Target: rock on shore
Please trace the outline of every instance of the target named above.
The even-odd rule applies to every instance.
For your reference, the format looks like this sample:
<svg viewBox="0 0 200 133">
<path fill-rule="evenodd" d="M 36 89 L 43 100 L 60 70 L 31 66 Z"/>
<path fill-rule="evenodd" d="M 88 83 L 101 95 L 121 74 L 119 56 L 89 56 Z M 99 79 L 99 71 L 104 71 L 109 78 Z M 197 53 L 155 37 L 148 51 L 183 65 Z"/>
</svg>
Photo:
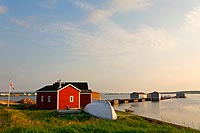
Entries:
<svg viewBox="0 0 200 133">
<path fill-rule="evenodd" d="M 19 101 L 16 103 L 29 104 L 35 104 L 35 101 L 29 98 L 24 98 Z"/>
</svg>

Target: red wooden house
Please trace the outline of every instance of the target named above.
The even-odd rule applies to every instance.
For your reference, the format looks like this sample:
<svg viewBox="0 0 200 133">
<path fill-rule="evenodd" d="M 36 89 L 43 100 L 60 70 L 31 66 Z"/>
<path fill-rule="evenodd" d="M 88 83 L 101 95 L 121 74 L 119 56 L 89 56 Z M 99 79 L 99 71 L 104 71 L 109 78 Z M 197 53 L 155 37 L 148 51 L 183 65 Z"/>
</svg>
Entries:
<svg viewBox="0 0 200 133">
<path fill-rule="evenodd" d="M 65 82 L 57 81 L 52 85 L 48 85 L 36 91 L 37 93 L 37 98 L 36 102 L 38 110 L 39 109 L 55 109 L 60 110 L 70 108 L 79 108 L 84 107 L 89 103 L 92 101 L 92 91 L 88 89 L 88 85 L 87 82 Z"/>
</svg>

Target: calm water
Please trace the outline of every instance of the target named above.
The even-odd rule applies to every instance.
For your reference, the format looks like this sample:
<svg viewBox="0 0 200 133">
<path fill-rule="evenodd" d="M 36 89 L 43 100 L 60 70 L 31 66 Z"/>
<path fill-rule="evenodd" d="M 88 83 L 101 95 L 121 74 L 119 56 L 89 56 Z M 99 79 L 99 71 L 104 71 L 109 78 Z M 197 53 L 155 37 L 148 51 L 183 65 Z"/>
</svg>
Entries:
<svg viewBox="0 0 200 133">
<path fill-rule="evenodd" d="M 200 130 L 200 94 L 189 94 L 188 93 L 187 98 L 179 99 L 173 99 L 163 100 L 159 102 L 143 102 L 133 103 L 121 104 L 113 107 L 117 110 L 125 111 L 123 110 L 128 108 L 134 110 L 134 114 L 138 114 L 139 115 L 148 117 L 156 119 L 161 120 L 168 122 L 173 123 L 180 125 L 187 126 Z"/>
<path fill-rule="evenodd" d="M 30 98 L 34 100 L 36 100 L 36 96 L 12 96 L 11 95 L 10 100 L 14 101 L 18 101 L 24 98 Z M 8 100 L 8 97 L 4 97 L 0 96 L 0 100 Z"/>
<path fill-rule="evenodd" d="M 113 107 L 117 110 L 119 110 L 124 111 L 124 110 L 129 108 L 133 110 L 134 110 L 134 114 L 136 114 L 156 119 L 181 125 L 186 126 L 188 126 L 200 130 L 200 94 L 189 94 L 188 93 L 187 98 L 181 99 L 173 99 L 163 100 L 159 102 L 144 102 L 132 103 L 122 104 Z M 128 94 L 124 95 L 102 95 L 102 99 L 124 99 L 129 98 Z M 17 97 L 11 97 L 11 100 L 15 101 L 19 101 L 23 98 L 30 98 L 34 100 L 36 100 L 36 96 L 21 96 Z M 0 97 L 0 100 L 7 100 L 7 97 Z"/>
</svg>

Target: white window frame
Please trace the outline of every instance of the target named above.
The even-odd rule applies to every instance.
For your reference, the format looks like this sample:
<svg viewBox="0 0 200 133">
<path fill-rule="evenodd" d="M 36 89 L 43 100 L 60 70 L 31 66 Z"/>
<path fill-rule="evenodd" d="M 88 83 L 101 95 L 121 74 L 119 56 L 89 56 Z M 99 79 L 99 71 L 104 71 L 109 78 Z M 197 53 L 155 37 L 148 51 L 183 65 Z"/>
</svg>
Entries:
<svg viewBox="0 0 200 133">
<path fill-rule="evenodd" d="M 70 102 L 74 102 L 74 96 L 70 96 Z"/>
<path fill-rule="evenodd" d="M 44 102 L 44 96 L 41 96 L 41 102 Z"/>
<path fill-rule="evenodd" d="M 48 96 L 48 102 L 51 102 L 51 96 Z"/>
</svg>

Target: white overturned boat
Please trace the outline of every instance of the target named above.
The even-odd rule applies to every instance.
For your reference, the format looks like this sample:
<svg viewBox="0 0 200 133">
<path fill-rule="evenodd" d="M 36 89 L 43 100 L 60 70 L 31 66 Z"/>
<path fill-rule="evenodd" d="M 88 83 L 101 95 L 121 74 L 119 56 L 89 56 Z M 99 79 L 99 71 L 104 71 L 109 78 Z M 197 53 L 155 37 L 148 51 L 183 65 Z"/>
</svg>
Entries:
<svg viewBox="0 0 200 133">
<path fill-rule="evenodd" d="M 115 120 L 117 119 L 117 115 L 115 111 L 111 105 L 110 102 L 102 100 L 96 100 L 98 101 L 94 101 L 86 105 L 85 109 L 84 110 L 85 112 L 97 117 L 106 119 Z"/>
</svg>

